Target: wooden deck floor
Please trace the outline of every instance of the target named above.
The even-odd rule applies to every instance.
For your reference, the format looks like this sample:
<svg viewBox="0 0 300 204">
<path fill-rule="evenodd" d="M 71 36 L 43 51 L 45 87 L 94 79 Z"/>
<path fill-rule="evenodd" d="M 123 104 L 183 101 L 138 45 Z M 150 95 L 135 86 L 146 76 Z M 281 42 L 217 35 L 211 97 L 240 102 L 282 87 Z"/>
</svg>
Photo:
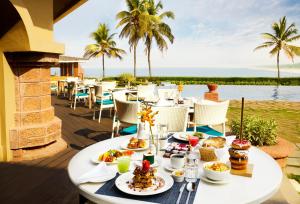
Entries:
<svg viewBox="0 0 300 204">
<path fill-rule="evenodd" d="M 53 95 L 52 99 L 52 103 L 55 108 L 55 112 L 58 117 L 62 119 L 62 133 L 63 137 L 68 144 L 68 148 L 61 152 L 51 157 L 30 161 L 15 163 L 0 163 L 0 203 L 5 204 L 24 203 L 29 204 L 33 203 L 42 204 L 52 203 L 56 204 L 73 203 L 77 204 L 79 202 L 78 197 L 78 193 L 76 189 L 69 180 L 66 169 L 69 161 L 72 157 L 75 154 L 83 148 L 98 141 L 104 140 L 110 138 L 112 123 L 112 121 L 108 113 L 104 112 L 101 123 L 101 125 L 96 121 L 92 121 L 92 111 L 85 107 L 79 106 L 75 111 L 69 107 L 67 100 L 59 99 Z M 271 200 L 265 203 L 287 203 L 280 197 L 279 199 Z"/>
<path fill-rule="evenodd" d="M 76 190 L 69 180 L 66 169 L 69 161 L 73 155 L 83 148 L 98 141 L 105 140 L 111 136 L 112 121 L 109 117 L 109 113 L 104 112 L 102 116 L 101 124 L 92 120 L 93 111 L 85 107 L 81 106 L 77 107 L 75 111 L 69 107 L 67 100 L 59 99 L 53 95 L 52 99 L 52 103 L 55 108 L 55 113 L 62 121 L 62 135 L 64 139 L 68 144 L 68 148 L 61 152 L 51 157 L 47 158 L 30 161 L 15 163 L 0 163 L 0 200 L 2 204 L 23 203 L 37 203 L 41 204 L 50 203 L 78 203 L 78 195 Z"/>
</svg>

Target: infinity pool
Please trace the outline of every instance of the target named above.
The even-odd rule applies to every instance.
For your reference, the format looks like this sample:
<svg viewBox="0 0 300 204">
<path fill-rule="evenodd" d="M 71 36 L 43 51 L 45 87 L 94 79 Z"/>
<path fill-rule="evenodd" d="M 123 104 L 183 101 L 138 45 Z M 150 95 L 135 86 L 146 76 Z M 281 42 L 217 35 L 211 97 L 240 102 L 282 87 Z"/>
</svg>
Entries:
<svg viewBox="0 0 300 204">
<path fill-rule="evenodd" d="M 300 86 L 258 86 L 248 85 L 250 86 L 244 85 L 221 85 L 218 87 L 219 97 L 222 99 L 240 99 L 244 97 L 249 100 L 275 100 L 296 101 L 300 101 Z M 208 89 L 206 85 L 185 85 L 184 90 L 182 94 L 183 97 L 200 96 L 202 97 Z"/>
</svg>

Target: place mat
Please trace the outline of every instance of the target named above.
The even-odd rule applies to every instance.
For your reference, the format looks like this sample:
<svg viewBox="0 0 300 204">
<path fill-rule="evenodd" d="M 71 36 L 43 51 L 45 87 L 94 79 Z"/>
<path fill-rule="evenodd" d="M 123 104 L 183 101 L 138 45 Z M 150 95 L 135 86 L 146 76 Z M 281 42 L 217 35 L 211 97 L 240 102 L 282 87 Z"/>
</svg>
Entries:
<svg viewBox="0 0 300 204">
<path fill-rule="evenodd" d="M 98 189 L 95 193 L 96 194 L 111 196 L 124 198 L 149 202 L 165 204 L 172 204 L 176 203 L 179 193 L 180 187 L 184 184 L 183 182 L 179 183 L 175 182 L 171 189 L 165 192 L 159 194 L 147 196 L 136 196 L 127 194 L 119 190 L 115 185 L 115 181 L 116 179 L 119 175 L 118 174 L 115 178 L 105 183 L 102 187 Z M 198 179 L 196 183 L 196 190 L 192 192 L 191 193 L 190 197 L 189 202 L 191 204 L 194 202 L 195 196 L 197 189 L 200 180 Z M 185 189 L 182 194 L 182 196 L 180 200 L 180 204 L 182 204 L 186 202 L 188 194 L 188 192 L 185 187 Z"/>
</svg>

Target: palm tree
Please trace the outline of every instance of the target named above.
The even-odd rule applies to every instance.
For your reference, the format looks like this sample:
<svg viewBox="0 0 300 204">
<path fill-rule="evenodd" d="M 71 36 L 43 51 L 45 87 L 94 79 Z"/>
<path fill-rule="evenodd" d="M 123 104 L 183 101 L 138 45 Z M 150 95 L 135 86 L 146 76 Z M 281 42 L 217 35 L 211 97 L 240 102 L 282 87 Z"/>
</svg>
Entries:
<svg viewBox="0 0 300 204">
<path fill-rule="evenodd" d="M 136 77 L 136 51 L 139 40 L 142 38 L 145 32 L 147 25 L 148 19 L 147 19 L 149 15 L 145 9 L 144 5 L 146 0 L 126 0 L 126 5 L 127 3 L 128 10 L 121 11 L 117 14 L 116 18 L 120 20 L 118 24 L 117 23 L 117 28 L 122 26 L 123 27 L 121 32 L 119 36 L 122 38 L 126 37 L 128 40 L 130 46 L 130 50 L 131 52 L 133 48 L 134 56 L 134 77 Z"/>
<path fill-rule="evenodd" d="M 300 39 L 300 35 L 298 35 L 298 31 L 296 28 L 295 23 L 293 23 L 288 26 L 287 25 L 286 15 L 282 19 L 281 18 L 277 24 L 277 22 L 273 23 L 272 27 L 273 31 L 273 34 L 269 33 L 264 33 L 263 32 L 262 37 L 267 40 L 267 41 L 263 43 L 259 46 L 254 49 L 254 51 L 263 48 L 267 48 L 271 47 L 272 48 L 270 52 L 271 56 L 277 55 L 277 63 L 278 81 L 278 85 L 280 82 L 280 72 L 279 61 L 281 49 L 283 51 L 286 56 L 294 62 L 294 59 L 295 55 L 300 55 L 300 47 L 295 46 L 290 44 L 290 43 L 299 39 Z"/>
<path fill-rule="evenodd" d="M 175 18 L 175 16 L 173 12 L 169 11 L 164 12 L 160 14 L 160 12 L 163 8 L 163 4 L 160 0 L 156 5 L 154 0 L 148 0 L 146 3 L 146 8 L 148 12 L 148 13 L 151 17 L 147 19 L 149 20 L 146 33 L 145 34 L 145 47 L 146 45 L 145 51 L 147 55 L 148 62 L 149 76 L 152 77 L 151 68 L 151 50 L 153 41 L 153 37 L 154 38 L 159 49 L 163 53 L 164 49 L 168 49 L 167 43 L 165 39 L 166 37 L 172 44 L 174 40 L 174 37 L 171 30 L 171 28 L 167 24 L 162 21 L 165 17 L 173 19 Z"/>
<path fill-rule="evenodd" d="M 122 59 L 121 55 L 126 53 L 125 51 L 121 49 L 116 47 L 116 43 L 113 39 L 113 38 L 116 33 L 110 34 L 110 32 L 107 25 L 105 24 L 100 24 L 95 32 L 91 33 L 91 37 L 97 42 L 94 44 L 90 44 L 86 46 L 85 51 L 84 57 L 90 58 L 93 57 L 102 57 L 102 65 L 103 71 L 102 75 L 104 79 L 105 76 L 105 71 L 104 60 L 105 56 L 117 58 Z"/>
</svg>

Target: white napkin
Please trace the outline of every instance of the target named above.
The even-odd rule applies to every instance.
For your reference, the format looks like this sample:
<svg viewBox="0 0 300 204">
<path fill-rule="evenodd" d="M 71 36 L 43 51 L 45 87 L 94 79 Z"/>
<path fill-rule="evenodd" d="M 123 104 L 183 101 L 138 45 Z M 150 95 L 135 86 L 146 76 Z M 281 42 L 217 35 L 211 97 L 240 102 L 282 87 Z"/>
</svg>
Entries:
<svg viewBox="0 0 300 204">
<path fill-rule="evenodd" d="M 104 182 L 110 180 L 115 177 L 115 176 L 117 172 L 115 168 L 112 167 L 114 166 L 107 166 L 105 162 L 102 162 L 99 164 L 91 170 L 85 173 L 75 180 L 75 183 L 78 185 L 82 183 L 91 182 Z"/>
</svg>

